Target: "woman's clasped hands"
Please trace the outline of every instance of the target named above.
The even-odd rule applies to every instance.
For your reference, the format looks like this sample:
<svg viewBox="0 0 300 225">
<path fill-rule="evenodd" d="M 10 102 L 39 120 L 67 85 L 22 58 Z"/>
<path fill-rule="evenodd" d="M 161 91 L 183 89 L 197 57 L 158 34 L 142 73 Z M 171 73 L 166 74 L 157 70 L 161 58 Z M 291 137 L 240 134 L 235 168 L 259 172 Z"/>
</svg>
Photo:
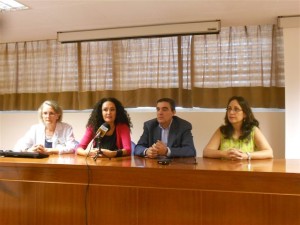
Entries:
<svg viewBox="0 0 300 225">
<path fill-rule="evenodd" d="M 32 147 L 27 149 L 28 152 L 39 152 L 44 154 L 48 154 L 47 150 L 42 144 L 38 144 L 33 146 Z"/>
<path fill-rule="evenodd" d="M 225 152 L 226 156 L 225 154 L 225 158 L 233 160 L 240 160 L 244 159 L 245 155 L 245 153 L 244 153 L 240 150 L 235 148 L 231 148 L 226 151 Z"/>
</svg>

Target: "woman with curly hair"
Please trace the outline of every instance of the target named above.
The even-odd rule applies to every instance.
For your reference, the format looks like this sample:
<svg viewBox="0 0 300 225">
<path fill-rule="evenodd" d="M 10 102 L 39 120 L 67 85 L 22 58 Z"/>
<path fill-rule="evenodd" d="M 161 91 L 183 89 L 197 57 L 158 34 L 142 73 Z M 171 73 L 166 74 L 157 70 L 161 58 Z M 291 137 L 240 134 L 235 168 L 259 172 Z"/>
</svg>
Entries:
<svg viewBox="0 0 300 225">
<path fill-rule="evenodd" d="M 131 155 L 131 139 L 130 134 L 132 125 L 131 120 L 129 115 L 123 106 L 120 101 L 115 98 L 110 97 L 108 98 L 104 98 L 97 102 L 92 111 L 87 123 L 86 127 L 86 131 L 83 137 L 78 146 L 77 151 L 76 151 L 78 155 L 88 155 L 92 157 L 96 156 L 99 149 L 97 138 L 95 139 L 97 132 L 101 125 L 105 124 L 110 129 L 101 137 L 101 154 L 106 157 L 112 158 L 113 157 L 127 156 Z M 87 148 L 91 141 L 94 141 L 92 150 Z"/>
<path fill-rule="evenodd" d="M 229 99 L 226 110 L 225 121 L 225 125 L 220 126 L 215 132 L 204 149 L 203 153 L 203 157 L 214 158 L 222 158 L 234 160 L 249 159 L 258 159 L 273 158 L 273 151 L 265 137 L 259 128 L 259 122 L 255 118 L 251 109 L 247 101 L 242 96 L 234 96 Z"/>
</svg>

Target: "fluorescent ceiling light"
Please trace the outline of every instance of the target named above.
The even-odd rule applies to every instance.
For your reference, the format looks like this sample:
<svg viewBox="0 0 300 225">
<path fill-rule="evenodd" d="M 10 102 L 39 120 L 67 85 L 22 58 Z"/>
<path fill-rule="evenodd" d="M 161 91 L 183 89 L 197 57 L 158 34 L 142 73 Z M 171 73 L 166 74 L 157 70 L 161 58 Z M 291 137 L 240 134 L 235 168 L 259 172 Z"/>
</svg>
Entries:
<svg viewBox="0 0 300 225">
<path fill-rule="evenodd" d="M 22 10 L 30 8 L 16 1 L 12 0 L 0 0 L 0 11 L 7 11 Z"/>
</svg>

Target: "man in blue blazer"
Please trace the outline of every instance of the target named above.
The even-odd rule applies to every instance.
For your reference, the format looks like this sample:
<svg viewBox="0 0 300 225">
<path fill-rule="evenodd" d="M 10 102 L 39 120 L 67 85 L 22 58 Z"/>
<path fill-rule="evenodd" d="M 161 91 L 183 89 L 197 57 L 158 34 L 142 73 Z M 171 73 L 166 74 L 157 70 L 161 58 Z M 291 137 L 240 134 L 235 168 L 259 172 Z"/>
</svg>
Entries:
<svg viewBox="0 0 300 225">
<path fill-rule="evenodd" d="M 145 122 L 143 129 L 144 131 L 137 144 L 134 151 L 134 154 L 140 156 L 146 156 L 150 158 L 156 158 L 161 156 L 172 157 L 196 157 L 196 151 L 194 145 L 192 133 L 191 134 L 192 127 L 191 123 L 176 116 L 175 103 L 174 99 L 166 98 L 158 99 L 156 108 L 157 112 L 157 118 Z"/>
</svg>

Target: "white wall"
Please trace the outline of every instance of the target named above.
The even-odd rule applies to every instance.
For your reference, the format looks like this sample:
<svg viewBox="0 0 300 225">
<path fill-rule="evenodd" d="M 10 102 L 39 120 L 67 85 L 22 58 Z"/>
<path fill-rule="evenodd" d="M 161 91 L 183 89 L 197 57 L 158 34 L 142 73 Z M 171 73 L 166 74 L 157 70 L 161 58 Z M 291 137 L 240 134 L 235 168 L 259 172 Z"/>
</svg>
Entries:
<svg viewBox="0 0 300 225">
<path fill-rule="evenodd" d="M 286 142 L 286 153 L 285 158 L 292 159 L 300 159 L 300 150 L 299 146 L 300 140 L 300 27 L 295 28 L 284 28 L 284 41 L 285 75 L 285 91 L 286 113 L 286 126 L 285 128 L 286 132 L 285 136 Z"/>
<path fill-rule="evenodd" d="M 201 157 L 203 148 L 207 143 L 213 133 L 223 122 L 225 111 L 221 111 L 214 112 L 208 111 L 182 110 L 178 110 L 177 115 L 191 122 L 193 126 L 193 130 L 192 131 L 197 152 L 197 156 Z M 2 149 L 11 149 L 15 143 L 29 128 L 33 124 L 38 123 L 37 112 L 2 112 L 0 115 L 0 145 Z M 284 158 L 285 136 L 285 112 L 254 112 L 255 116 L 259 120 L 261 128 L 274 150 L 274 154 L 276 158 Z M 143 122 L 156 117 L 155 109 L 151 110 L 135 111 L 137 110 L 127 109 L 131 117 L 133 125 L 132 134 L 132 141 L 137 142 L 143 130 Z M 80 140 L 85 131 L 85 125 L 91 112 L 83 111 L 85 112 L 64 112 L 63 121 L 68 123 L 73 126 L 76 139 Z"/>
<path fill-rule="evenodd" d="M 285 95 L 286 107 L 285 112 L 256 112 L 255 114 L 261 124 L 262 129 L 273 148 L 276 158 L 294 158 L 300 159 L 300 150 L 299 146 L 300 134 L 300 27 L 295 28 L 284 28 L 284 47 L 285 69 Z M 21 137 L 28 129 L 30 125 L 38 122 L 36 112 L 0 112 L 0 148 L 5 149 L 10 149 L 19 137 Z M 193 132 L 196 147 L 198 152 L 198 156 L 202 156 L 202 150 L 213 132 L 223 121 L 224 114 L 220 112 L 178 112 L 178 114 L 192 123 L 194 127 Z M 73 125 L 76 136 L 78 140 L 82 137 L 89 112 L 78 112 L 74 113 L 65 113 L 63 120 Z M 155 112 L 138 112 L 132 111 L 130 114 L 132 118 L 134 126 L 132 134 L 132 138 L 136 143 L 141 133 L 143 122 L 148 119 L 155 117 Z"/>
</svg>

